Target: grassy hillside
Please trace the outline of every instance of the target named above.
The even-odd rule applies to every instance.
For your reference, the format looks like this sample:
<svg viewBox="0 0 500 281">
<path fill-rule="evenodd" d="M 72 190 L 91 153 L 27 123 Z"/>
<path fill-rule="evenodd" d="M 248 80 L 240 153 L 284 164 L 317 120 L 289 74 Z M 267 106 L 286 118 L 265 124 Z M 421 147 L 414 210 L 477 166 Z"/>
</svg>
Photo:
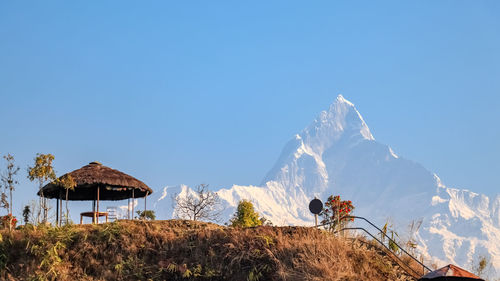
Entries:
<svg viewBox="0 0 500 281">
<path fill-rule="evenodd" d="M 301 227 L 261 227 L 241 229 L 191 221 L 172 220 L 168 221 L 126 221 L 97 225 L 75 225 L 57 228 L 48 227 L 26 228 L 12 232 L 2 231 L 0 247 L 1 280 L 243 280 L 413 280 L 387 257 L 368 244 L 338 238 L 319 230 Z"/>
</svg>

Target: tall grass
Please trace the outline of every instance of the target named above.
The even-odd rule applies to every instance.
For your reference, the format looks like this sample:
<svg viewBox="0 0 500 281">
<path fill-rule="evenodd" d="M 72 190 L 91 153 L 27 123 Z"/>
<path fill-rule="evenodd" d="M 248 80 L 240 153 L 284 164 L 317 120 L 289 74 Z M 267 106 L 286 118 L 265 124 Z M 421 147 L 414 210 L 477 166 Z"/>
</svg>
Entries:
<svg viewBox="0 0 500 281">
<path fill-rule="evenodd" d="M 171 221 L 124 221 L 99 225 L 68 226 L 56 228 L 28 228 L 14 231 L 11 235 L 2 233 L 3 238 L 0 244 L 0 257 L 5 256 L 4 266 L 0 274 L 1 280 L 240 280 L 244 281 L 275 280 L 412 280 L 385 255 L 381 255 L 377 249 L 367 244 L 335 237 L 329 233 L 315 229 L 300 227 L 276 227 L 264 226 L 252 228 L 234 228 L 190 221 L 173 220 Z"/>
</svg>

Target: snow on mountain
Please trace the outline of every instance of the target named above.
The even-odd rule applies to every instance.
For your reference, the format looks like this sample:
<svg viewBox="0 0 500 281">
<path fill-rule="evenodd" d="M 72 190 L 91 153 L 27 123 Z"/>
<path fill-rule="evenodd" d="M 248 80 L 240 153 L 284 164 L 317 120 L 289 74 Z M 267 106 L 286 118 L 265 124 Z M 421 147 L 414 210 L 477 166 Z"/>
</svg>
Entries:
<svg viewBox="0 0 500 281">
<path fill-rule="evenodd" d="M 450 262 L 470 268 L 477 263 L 480 256 L 485 256 L 490 260 L 493 266 L 492 273 L 500 272 L 500 234 L 499 215 L 500 195 L 494 200 L 490 200 L 487 196 L 468 191 L 451 188 L 441 187 L 432 198 L 429 210 L 425 212 L 423 229 L 418 233 L 420 245 L 419 250 L 441 263 Z"/>
<path fill-rule="evenodd" d="M 268 172 L 260 186 L 234 186 L 216 191 L 223 200 L 224 209 L 224 221 L 228 221 L 234 211 L 239 200 L 246 199 L 253 201 L 258 211 L 275 224 L 312 225 L 314 220 L 308 209 L 308 202 L 315 197 L 325 200 L 330 195 L 335 194 L 352 201 L 356 207 L 355 214 L 369 219 L 382 226 L 389 217 L 401 234 L 412 220 L 423 219 L 423 224 L 416 236 L 419 243 L 418 250 L 428 258 L 428 262 L 435 262 L 439 265 L 447 263 L 453 263 L 469 269 L 479 256 L 485 256 L 490 259 L 496 271 L 500 273 L 500 195 L 491 201 L 487 196 L 464 190 L 449 188 L 442 183 L 439 177 L 419 164 L 399 156 L 388 146 L 376 141 L 362 117 L 353 104 L 339 95 L 328 110 L 324 111 L 306 128 L 287 143 L 274 167 Z M 163 192 L 156 192 L 156 210 L 159 215 L 168 218 L 174 216 L 170 194 L 176 193 L 182 196 L 191 190 L 185 186 L 163 188 Z"/>
<path fill-rule="evenodd" d="M 227 189 L 220 189 L 216 191 L 221 199 L 222 209 L 222 222 L 228 222 L 234 213 L 239 201 L 244 199 L 251 200 L 260 214 L 270 220 L 275 224 L 284 225 L 290 224 L 295 225 L 305 225 L 310 224 L 310 218 L 308 220 L 300 219 L 306 215 L 310 216 L 309 211 L 304 211 L 302 204 L 298 204 L 299 201 L 288 196 L 283 186 L 270 182 L 263 187 L 253 186 L 241 186 L 235 185 Z M 184 185 L 178 186 L 169 186 L 165 187 L 160 191 L 152 194 L 149 200 L 154 202 L 152 208 L 160 218 L 165 219 L 175 218 L 176 214 L 174 208 L 173 196 L 185 197 L 189 193 L 194 194 L 192 189 Z M 303 200 L 309 200 L 304 194 Z M 122 206 L 126 209 L 128 207 Z"/>
</svg>

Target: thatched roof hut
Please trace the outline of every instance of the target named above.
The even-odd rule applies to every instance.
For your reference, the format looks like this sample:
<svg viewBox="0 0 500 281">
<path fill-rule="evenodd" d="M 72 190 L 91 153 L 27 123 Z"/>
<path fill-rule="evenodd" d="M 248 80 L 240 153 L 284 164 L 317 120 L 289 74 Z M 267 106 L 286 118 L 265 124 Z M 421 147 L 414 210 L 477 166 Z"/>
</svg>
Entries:
<svg viewBox="0 0 500 281">
<path fill-rule="evenodd" d="M 117 170 L 105 166 L 98 162 L 92 162 L 87 165 L 77 170 L 71 172 L 62 176 L 70 175 L 77 184 L 74 190 L 70 190 L 68 194 L 68 200 L 95 200 L 97 196 L 101 200 L 121 200 L 131 198 L 141 198 L 150 195 L 153 191 L 143 182 L 131 176 Z M 43 196 L 47 198 L 64 199 L 66 191 L 63 187 L 53 183 L 49 183 L 38 192 L 38 195 L 41 196 L 43 191 Z M 100 194 L 96 195 L 98 189 Z"/>
<path fill-rule="evenodd" d="M 451 264 L 443 267 L 429 273 L 421 277 L 418 281 L 483 281 L 485 280 L 463 269 Z"/>
</svg>

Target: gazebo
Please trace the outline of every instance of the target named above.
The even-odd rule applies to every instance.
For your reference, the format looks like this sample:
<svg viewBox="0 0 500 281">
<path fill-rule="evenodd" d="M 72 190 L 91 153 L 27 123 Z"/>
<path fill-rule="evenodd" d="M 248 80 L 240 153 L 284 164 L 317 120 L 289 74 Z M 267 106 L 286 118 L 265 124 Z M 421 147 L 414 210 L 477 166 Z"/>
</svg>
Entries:
<svg viewBox="0 0 500 281">
<path fill-rule="evenodd" d="M 76 185 L 73 190 L 68 190 L 68 200 L 77 201 L 93 201 L 93 205 L 92 212 L 81 213 L 80 223 L 82 223 L 83 216 L 92 217 L 92 223 L 98 222 L 98 219 L 101 215 L 107 217 L 107 212 L 99 212 L 99 202 L 102 200 L 110 200 L 114 201 L 127 199 L 144 198 L 145 202 L 145 210 L 146 208 L 146 197 L 153 192 L 145 183 L 131 176 L 119 171 L 105 166 L 98 162 L 92 162 L 81 168 L 61 176 L 60 179 L 68 175 L 72 177 Z M 44 186 L 37 194 L 46 198 L 54 199 L 58 199 L 57 210 L 57 219 L 59 222 L 60 211 L 62 208 L 62 200 L 66 199 L 66 188 L 53 182 Z M 133 213 L 134 204 L 132 204 L 132 217 Z"/>
<path fill-rule="evenodd" d="M 485 280 L 455 265 L 450 264 L 429 273 L 421 277 L 418 281 L 483 281 Z"/>
</svg>

